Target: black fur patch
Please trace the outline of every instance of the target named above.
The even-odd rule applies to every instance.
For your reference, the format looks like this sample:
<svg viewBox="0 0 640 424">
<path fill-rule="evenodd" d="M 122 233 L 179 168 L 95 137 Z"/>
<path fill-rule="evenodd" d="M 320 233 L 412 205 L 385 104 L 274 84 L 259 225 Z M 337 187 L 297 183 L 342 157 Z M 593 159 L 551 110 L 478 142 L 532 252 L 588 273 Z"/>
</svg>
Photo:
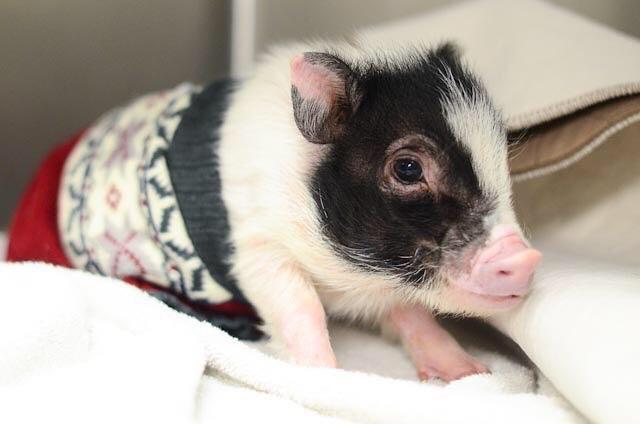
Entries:
<svg viewBox="0 0 640 424">
<path fill-rule="evenodd" d="M 346 259 L 364 268 L 390 272 L 403 277 L 406 282 L 417 285 L 428 282 L 441 264 L 445 252 L 459 251 L 469 244 L 484 237 L 483 217 L 493 209 L 493 200 L 484 195 L 472 167 L 471 156 L 454 137 L 444 115 L 442 99 L 449 95 L 449 89 L 441 74 L 450 72 L 466 95 L 476 94 L 485 95 L 482 86 L 460 63 L 454 47 L 447 44 L 435 50 L 415 53 L 405 65 L 372 66 L 367 69 L 354 69 L 363 97 L 357 111 L 345 121 L 343 134 L 334 143 L 332 151 L 318 168 L 312 180 L 313 193 L 327 237 Z M 383 166 L 387 148 L 393 141 L 411 134 L 419 134 L 432 139 L 438 152 L 436 159 L 443 172 L 441 185 L 444 189 L 436 196 L 430 194 L 410 199 L 394 196 L 382 191 L 379 185 L 380 170 Z"/>
</svg>

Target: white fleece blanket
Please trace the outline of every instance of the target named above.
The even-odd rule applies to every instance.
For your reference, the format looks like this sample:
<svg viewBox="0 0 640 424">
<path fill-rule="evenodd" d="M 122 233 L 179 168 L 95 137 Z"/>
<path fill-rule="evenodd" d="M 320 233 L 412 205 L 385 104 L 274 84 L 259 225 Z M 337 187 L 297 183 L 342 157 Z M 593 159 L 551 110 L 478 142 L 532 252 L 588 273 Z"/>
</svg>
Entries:
<svg viewBox="0 0 640 424">
<path fill-rule="evenodd" d="M 570 422 L 575 419 L 562 401 L 553 397 L 533 394 L 538 388 L 531 371 L 509 360 L 485 353 L 481 355 L 494 369 L 494 375 L 469 377 L 446 387 L 341 370 L 328 370 L 297 367 L 267 356 L 210 326 L 170 309 L 146 294 L 120 281 L 36 263 L 14 264 L 1 263 L 0 269 L 0 422 L 46 422 L 246 422 L 262 420 L 286 422 L 362 422 L 372 423 L 451 422 L 533 423 Z M 366 333 L 339 327 L 331 332 L 342 366 L 413 378 L 413 371 L 399 348 Z"/>
</svg>

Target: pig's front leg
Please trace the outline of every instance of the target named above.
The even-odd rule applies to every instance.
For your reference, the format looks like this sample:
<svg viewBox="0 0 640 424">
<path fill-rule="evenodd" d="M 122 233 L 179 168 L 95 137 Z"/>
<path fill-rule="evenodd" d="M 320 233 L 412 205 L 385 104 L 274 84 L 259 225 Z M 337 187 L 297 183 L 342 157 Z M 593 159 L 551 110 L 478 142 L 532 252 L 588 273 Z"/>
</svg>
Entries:
<svg viewBox="0 0 640 424">
<path fill-rule="evenodd" d="M 290 299 L 280 304 L 280 310 L 272 319 L 275 324 L 274 329 L 279 335 L 292 361 L 299 364 L 304 365 L 327 367 L 337 367 L 336 359 L 330 343 L 324 309 L 315 291 L 302 288 L 291 293 Z"/>
<path fill-rule="evenodd" d="M 270 260 L 268 254 L 262 254 L 258 262 L 246 267 L 245 270 L 253 268 L 254 272 L 243 277 L 242 290 L 254 306 L 265 323 L 265 329 L 279 348 L 283 348 L 291 361 L 298 364 L 311 366 L 336 367 L 336 359 L 330 343 L 324 309 L 310 279 L 294 261 Z"/>
<path fill-rule="evenodd" d="M 398 337 L 407 350 L 416 368 L 420 379 L 425 380 L 432 378 L 438 378 L 447 382 L 473 374 L 488 372 L 487 368 L 467 353 L 446 330 L 442 328 L 426 308 L 418 306 L 397 306 L 391 310 L 386 319 L 384 327 Z"/>
</svg>

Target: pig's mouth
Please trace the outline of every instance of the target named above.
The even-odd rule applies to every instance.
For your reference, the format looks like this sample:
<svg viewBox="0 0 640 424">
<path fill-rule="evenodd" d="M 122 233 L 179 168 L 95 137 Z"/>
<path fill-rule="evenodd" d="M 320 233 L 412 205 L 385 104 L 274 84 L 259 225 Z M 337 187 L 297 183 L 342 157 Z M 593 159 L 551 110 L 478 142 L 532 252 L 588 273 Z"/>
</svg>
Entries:
<svg viewBox="0 0 640 424">
<path fill-rule="evenodd" d="M 526 296 L 526 294 L 520 295 L 515 294 L 505 295 L 495 295 L 476 293 L 463 288 L 459 287 L 454 284 L 450 284 L 447 290 L 451 299 L 455 301 L 456 304 L 466 305 L 484 310 L 504 310 L 509 309 L 519 304 Z"/>
</svg>

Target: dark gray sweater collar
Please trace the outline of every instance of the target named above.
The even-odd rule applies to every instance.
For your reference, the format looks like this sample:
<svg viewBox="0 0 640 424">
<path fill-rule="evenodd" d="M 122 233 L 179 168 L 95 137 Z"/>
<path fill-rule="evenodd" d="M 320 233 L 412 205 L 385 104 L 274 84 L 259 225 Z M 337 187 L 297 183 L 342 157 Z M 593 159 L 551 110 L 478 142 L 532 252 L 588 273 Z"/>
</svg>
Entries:
<svg viewBox="0 0 640 424">
<path fill-rule="evenodd" d="M 230 230 L 226 208 L 221 196 L 221 183 L 217 151 L 220 139 L 219 130 L 223 122 L 234 83 L 230 80 L 220 80 L 209 85 L 193 98 L 190 106 L 184 111 L 167 153 L 166 160 L 175 195 L 189 236 L 197 253 L 216 282 L 232 293 L 234 301 L 247 303 L 230 272 L 229 260 L 233 247 L 228 239 Z M 236 331 L 229 331 L 242 338 Z"/>
</svg>

